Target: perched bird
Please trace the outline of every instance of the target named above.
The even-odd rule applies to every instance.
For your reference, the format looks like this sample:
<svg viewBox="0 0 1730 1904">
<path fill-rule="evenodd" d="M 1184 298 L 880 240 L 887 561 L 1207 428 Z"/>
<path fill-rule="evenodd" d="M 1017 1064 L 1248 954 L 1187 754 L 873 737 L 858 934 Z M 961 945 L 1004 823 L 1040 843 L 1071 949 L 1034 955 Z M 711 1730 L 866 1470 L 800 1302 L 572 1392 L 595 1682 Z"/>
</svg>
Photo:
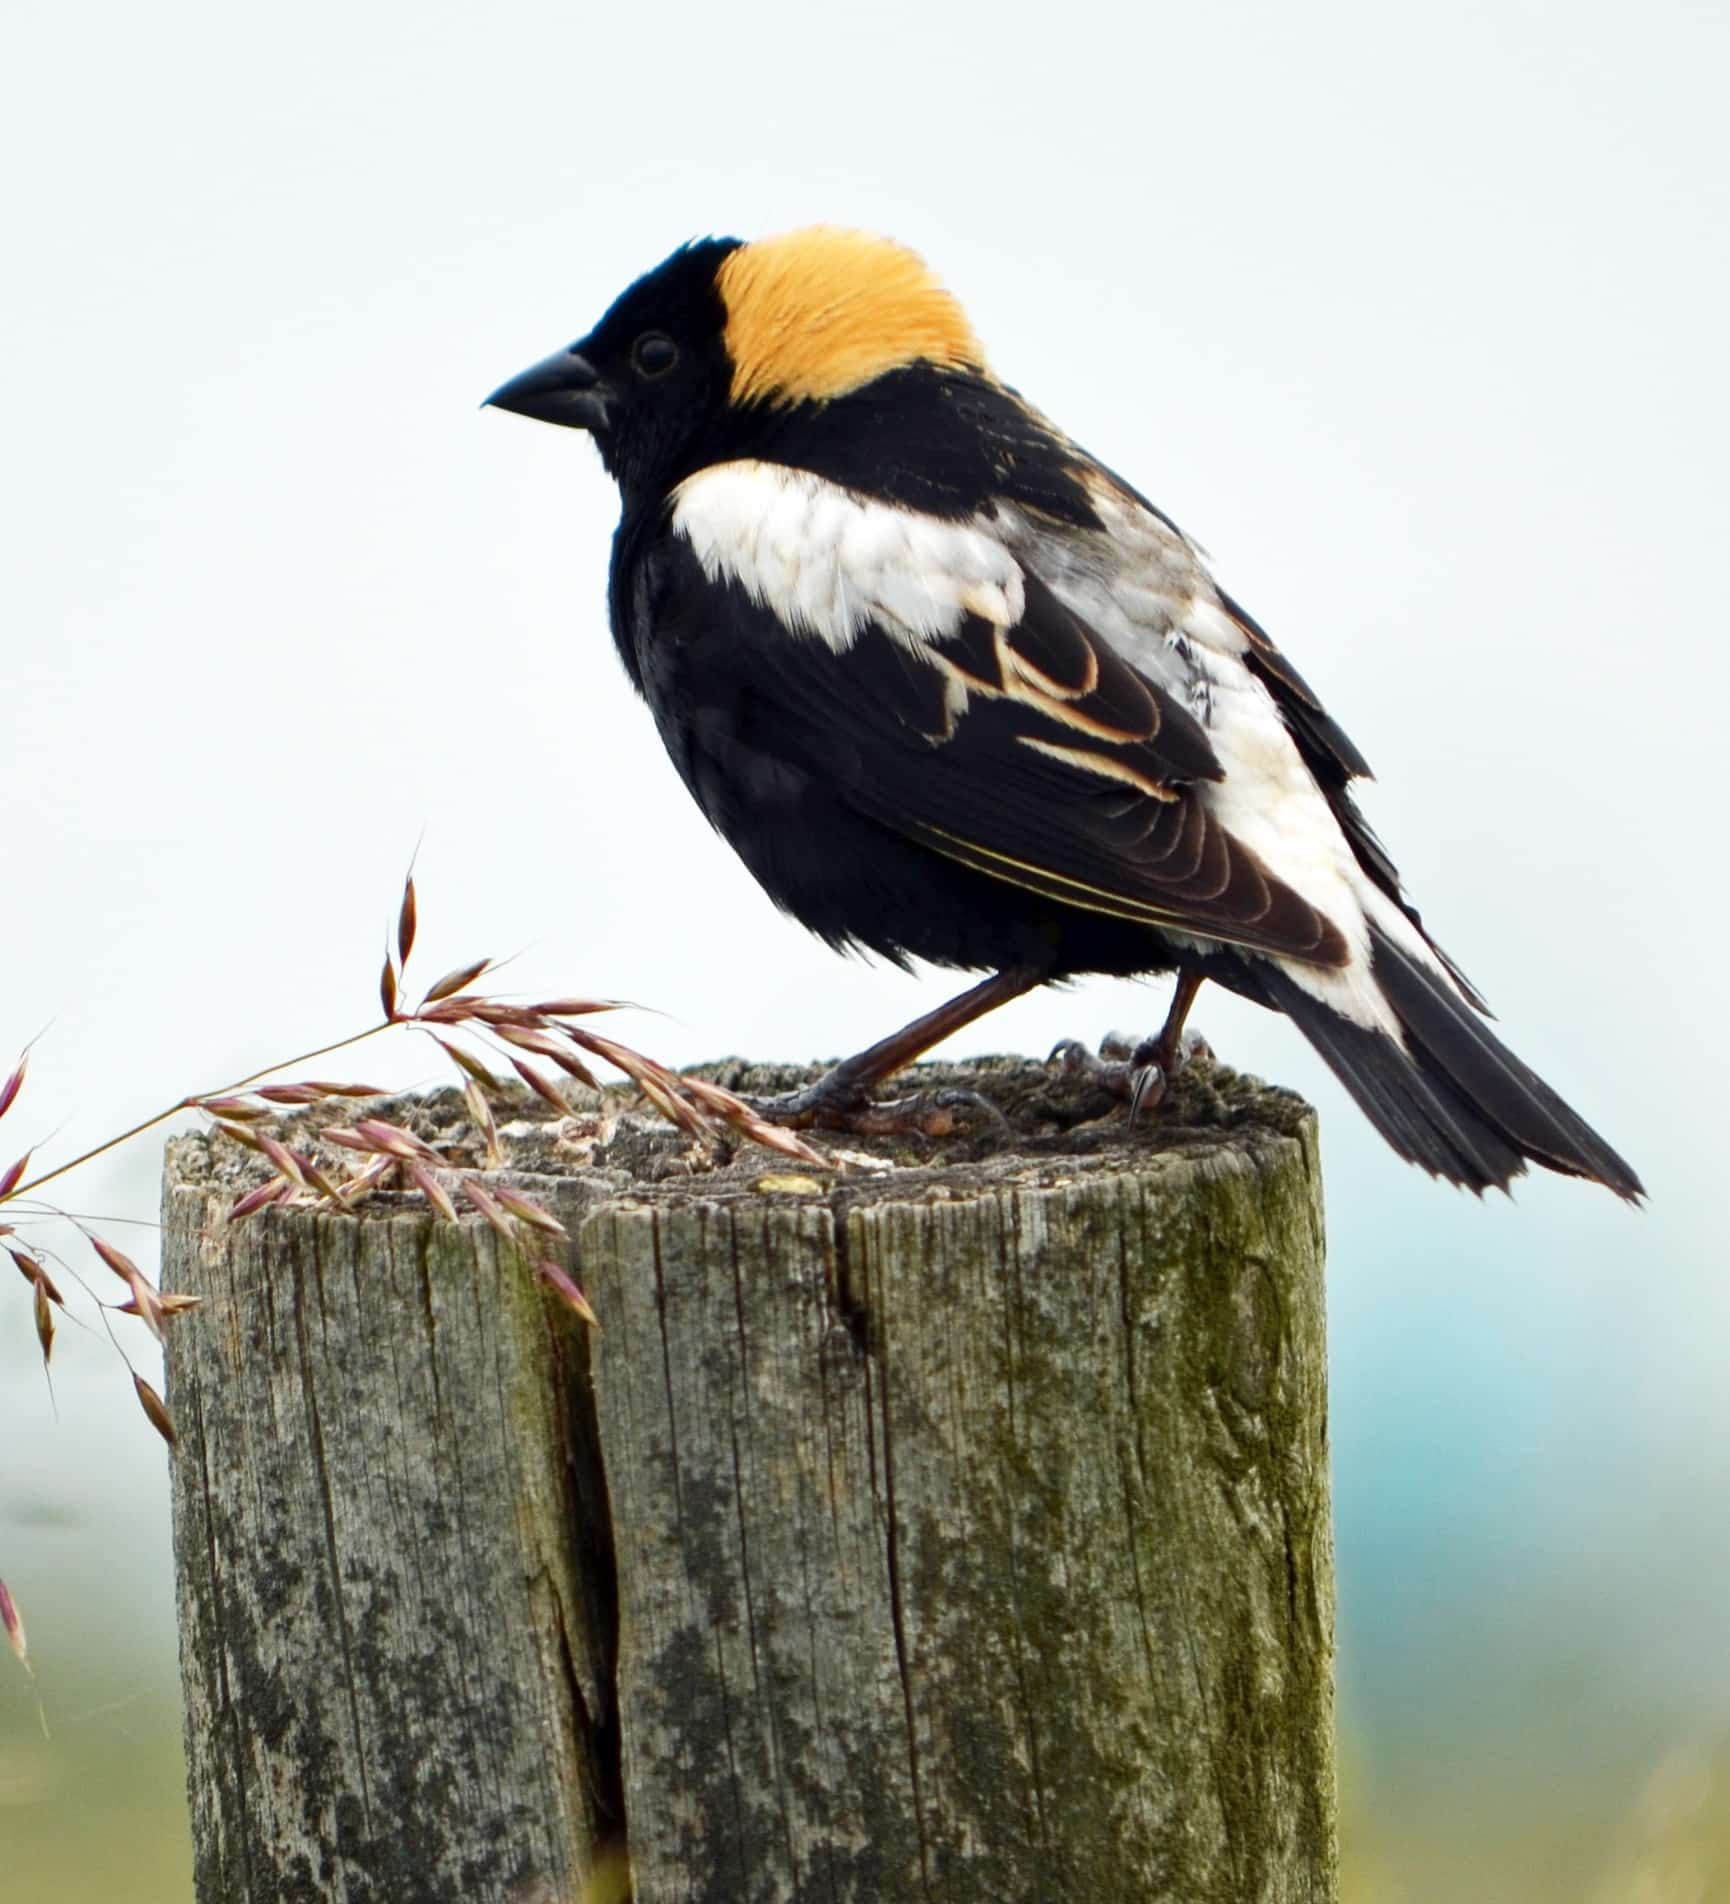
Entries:
<svg viewBox="0 0 1730 1904">
<path fill-rule="evenodd" d="M 1397 1153 L 1457 1185 L 1504 1188 L 1532 1162 L 1638 1197 L 1634 1171 L 1485 1026 L 1483 1000 L 1426 931 L 1349 789 L 1368 765 L 1270 637 L 1214 581 L 1196 548 L 1163 512 L 1085 452 L 992 372 L 964 312 L 915 254 L 878 237 L 822 226 L 754 242 L 694 241 L 629 287 L 589 334 L 494 391 L 492 405 L 590 433 L 623 498 L 609 576 L 611 624 L 620 654 L 692 796 L 775 902 L 830 944 L 993 974 L 969 992 L 845 1063 L 783 1110 L 824 1121 L 858 1107 L 872 1086 L 955 1029 L 1039 983 L 1086 973 L 1178 973 L 1171 1016 L 1139 1057 L 1142 1081 L 1180 1063 L 1183 1016 L 1208 978 L 1294 1019 Z"/>
</svg>

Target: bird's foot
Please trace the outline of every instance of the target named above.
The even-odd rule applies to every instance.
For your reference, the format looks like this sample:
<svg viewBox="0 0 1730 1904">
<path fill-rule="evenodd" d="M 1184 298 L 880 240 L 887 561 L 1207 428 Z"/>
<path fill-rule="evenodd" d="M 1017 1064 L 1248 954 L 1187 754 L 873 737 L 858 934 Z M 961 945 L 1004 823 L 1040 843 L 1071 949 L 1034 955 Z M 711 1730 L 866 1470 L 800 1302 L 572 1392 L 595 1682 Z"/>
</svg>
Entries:
<svg viewBox="0 0 1730 1904">
<path fill-rule="evenodd" d="M 868 1088 L 845 1076 L 845 1067 L 840 1065 L 807 1087 L 770 1098 L 753 1100 L 753 1108 L 767 1121 L 792 1129 L 819 1129 L 865 1136 L 923 1135 L 929 1137 L 947 1136 L 967 1121 L 1007 1136 L 1011 1128 L 1000 1109 L 976 1091 L 950 1088 L 920 1091 L 898 1099 L 873 1101 Z"/>
<path fill-rule="evenodd" d="M 1106 1037 L 1097 1056 L 1076 1039 L 1062 1040 L 1052 1051 L 1047 1063 L 1060 1069 L 1067 1078 L 1087 1082 L 1128 1103 L 1131 1123 L 1146 1109 L 1156 1108 L 1166 1093 L 1167 1076 L 1157 1057 L 1156 1040 L 1144 1039 L 1132 1046 L 1123 1046 L 1112 1036 Z"/>
<path fill-rule="evenodd" d="M 847 1121 L 839 1126 L 826 1124 L 824 1128 L 841 1128 L 861 1135 L 884 1136 L 916 1134 L 928 1137 L 948 1136 L 967 1123 L 1006 1139 L 1012 1135 L 1011 1126 L 1001 1110 L 978 1091 L 950 1087 L 919 1092 L 897 1099 L 864 1104 L 848 1115 Z"/>
<path fill-rule="evenodd" d="M 1137 1039 L 1131 1034 L 1110 1031 L 1102 1040 L 1098 1054 L 1090 1053 L 1079 1040 L 1062 1040 L 1053 1050 L 1047 1063 L 1059 1067 L 1066 1076 L 1090 1082 L 1128 1104 L 1128 1120 L 1132 1125 L 1143 1112 L 1159 1108 L 1179 1070 L 1191 1057 L 1212 1055 L 1200 1032 L 1191 1031 L 1172 1041 L 1162 1035 Z"/>
</svg>

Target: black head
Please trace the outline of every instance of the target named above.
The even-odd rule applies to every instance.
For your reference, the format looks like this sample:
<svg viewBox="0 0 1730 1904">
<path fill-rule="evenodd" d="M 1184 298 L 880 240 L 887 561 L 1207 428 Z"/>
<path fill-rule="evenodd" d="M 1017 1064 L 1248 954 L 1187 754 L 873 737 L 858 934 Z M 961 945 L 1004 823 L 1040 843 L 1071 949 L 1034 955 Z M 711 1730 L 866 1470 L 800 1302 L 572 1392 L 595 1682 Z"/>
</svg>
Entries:
<svg viewBox="0 0 1730 1904">
<path fill-rule="evenodd" d="M 627 500 L 661 493 L 704 459 L 699 444 L 725 411 L 732 370 L 724 342 L 726 313 L 716 273 L 740 241 L 710 238 L 685 246 L 623 291 L 591 333 L 499 387 L 486 403 L 545 421 L 589 431 Z"/>
<path fill-rule="evenodd" d="M 591 431 L 630 508 L 658 497 L 705 462 L 762 452 L 770 442 L 785 459 L 795 460 L 783 425 L 826 419 L 849 441 L 876 442 L 876 423 L 849 403 L 898 386 L 896 373 L 950 375 L 993 388 L 979 343 L 962 310 L 915 254 L 890 240 L 837 227 L 815 226 L 751 243 L 712 238 L 686 246 L 625 291 L 590 335 L 503 386 L 487 401 L 530 416 Z M 967 441 L 948 416 L 947 439 Z"/>
</svg>

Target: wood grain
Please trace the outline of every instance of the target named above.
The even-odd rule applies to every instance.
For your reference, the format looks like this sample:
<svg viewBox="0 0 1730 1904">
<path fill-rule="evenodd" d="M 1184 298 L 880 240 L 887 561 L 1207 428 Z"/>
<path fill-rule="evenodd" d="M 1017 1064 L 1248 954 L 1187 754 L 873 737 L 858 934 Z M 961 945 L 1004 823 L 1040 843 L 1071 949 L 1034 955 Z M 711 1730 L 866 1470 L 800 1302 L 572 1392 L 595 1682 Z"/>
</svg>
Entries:
<svg viewBox="0 0 1730 1904">
<path fill-rule="evenodd" d="M 1318 1904 L 1335 1896 L 1330 1537 L 1319 1183 L 1312 1118 L 1294 1099 L 1237 1082 L 1225 1115 L 1179 1140 L 1077 1131 L 834 1177 L 753 1158 L 694 1173 L 662 1132 L 634 1127 L 560 1177 L 543 1142 L 517 1177 L 563 1215 L 602 1333 L 579 1338 L 481 1224 L 275 1211 L 229 1231 L 208 1145 L 179 1145 L 168 1195 L 171 1278 L 210 1304 L 173 1342 L 170 1397 L 184 1437 L 175 1486 L 200 1904 L 286 1898 L 576 1900 L 601 1844 L 624 1833 L 641 1904 L 838 1904 L 881 1899 Z"/>
</svg>

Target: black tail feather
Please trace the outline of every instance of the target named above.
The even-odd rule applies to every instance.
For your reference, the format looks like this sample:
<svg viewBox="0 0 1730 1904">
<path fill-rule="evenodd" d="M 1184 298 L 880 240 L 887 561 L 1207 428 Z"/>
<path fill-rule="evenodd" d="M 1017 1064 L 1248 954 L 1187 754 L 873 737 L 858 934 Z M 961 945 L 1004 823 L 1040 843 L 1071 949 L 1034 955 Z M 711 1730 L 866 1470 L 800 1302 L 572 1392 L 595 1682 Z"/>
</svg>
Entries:
<svg viewBox="0 0 1730 1904">
<path fill-rule="evenodd" d="M 1255 960 L 1255 971 L 1268 1000 L 1293 1019 L 1395 1151 L 1432 1173 L 1477 1191 L 1506 1187 L 1532 1163 L 1601 1183 L 1625 1198 L 1638 1199 L 1644 1191 L 1633 1169 L 1547 1085 L 1492 1034 L 1480 1016 L 1434 973 L 1372 927 L 1373 974 L 1404 1029 L 1406 1044 L 1346 1019 L 1306 991 L 1272 963 Z"/>
</svg>

